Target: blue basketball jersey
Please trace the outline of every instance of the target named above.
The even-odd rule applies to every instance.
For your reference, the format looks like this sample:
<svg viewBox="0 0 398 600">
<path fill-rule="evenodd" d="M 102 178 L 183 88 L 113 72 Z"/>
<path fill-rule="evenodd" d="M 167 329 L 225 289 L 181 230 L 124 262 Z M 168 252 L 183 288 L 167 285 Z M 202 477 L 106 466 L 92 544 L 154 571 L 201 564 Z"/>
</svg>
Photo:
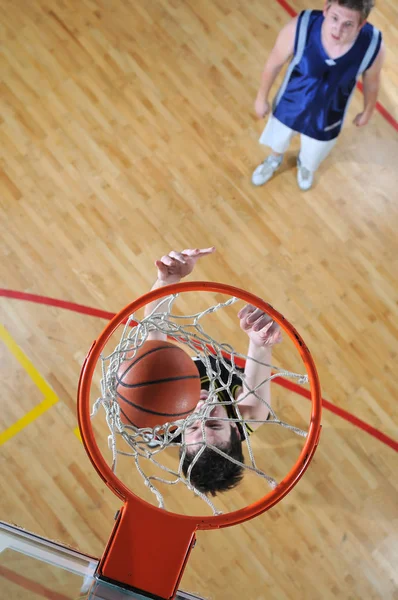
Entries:
<svg viewBox="0 0 398 600">
<path fill-rule="evenodd" d="M 321 37 L 321 30 L 324 17 L 322 12 L 307 10 L 300 14 L 297 25 L 293 59 L 289 65 L 283 82 L 274 101 L 273 114 L 276 118 L 290 128 L 317 140 L 326 141 L 333 139 L 340 133 L 348 106 L 360 75 L 372 65 L 380 49 L 382 38 L 380 31 L 368 23 L 362 27 L 352 47 L 340 58 L 330 59 L 323 47 Z"/>
</svg>

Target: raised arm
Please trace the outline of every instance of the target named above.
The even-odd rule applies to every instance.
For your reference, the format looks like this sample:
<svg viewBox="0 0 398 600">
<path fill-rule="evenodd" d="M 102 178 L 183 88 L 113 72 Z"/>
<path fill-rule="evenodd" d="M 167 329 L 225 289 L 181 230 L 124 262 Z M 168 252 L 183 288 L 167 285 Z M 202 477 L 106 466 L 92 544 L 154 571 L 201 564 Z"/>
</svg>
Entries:
<svg viewBox="0 0 398 600">
<path fill-rule="evenodd" d="M 279 326 L 267 314 L 251 305 L 246 305 L 238 314 L 241 328 L 249 335 L 249 341 L 248 356 L 265 364 L 259 364 L 251 360 L 246 360 L 245 371 L 245 380 L 243 386 L 237 395 L 237 400 L 242 399 L 239 403 L 239 408 L 243 418 L 265 421 L 270 413 L 267 404 L 271 406 L 271 398 L 270 381 L 263 382 L 270 377 L 271 373 L 270 365 L 273 345 L 282 341 L 282 336 Z M 252 429 L 258 428 L 262 423 L 249 423 Z M 247 393 L 260 385 L 256 392 L 257 396 L 253 393 Z"/>
<path fill-rule="evenodd" d="M 260 87 L 255 102 L 255 112 L 259 118 L 263 118 L 270 110 L 270 106 L 268 98 L 271 88 L 283 66 L 294 53 L 294 46 L 298 17 L 295 17 L 280 31 L 275 44 L 267 60 L 262 74 Z"/>
<path fill-rule="evenodd" d="M 173 251 L 154 262 L 157 268 L 157 278 L 151 289 L 152 290 L 158 289 L 178 282 L 192 272 L 199 258 L 206 256 L 215 252 L 215 247 L 203 249 L 186 249 L 181 252 Z M 158 331 L 153 331 L 148 334 L 148 339 L 153 340 L 166 340 L 168 336 Z M 148 304 L 145 308 L 145 316 L 147 316 L 155 310 L 159 301 Z"/>
</svg>

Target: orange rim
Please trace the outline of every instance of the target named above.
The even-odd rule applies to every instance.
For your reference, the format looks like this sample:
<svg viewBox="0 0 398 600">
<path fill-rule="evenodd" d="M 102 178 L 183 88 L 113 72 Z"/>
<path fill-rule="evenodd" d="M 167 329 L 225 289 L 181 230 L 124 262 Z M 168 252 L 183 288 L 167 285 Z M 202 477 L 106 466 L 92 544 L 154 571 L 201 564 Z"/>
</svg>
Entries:
<svg viewBox="0 0 398 600">
<path fill-rule="evenodd" d="M 277 486 L 262 498 L 246 507 L 227 514 L 212 516 L 188 516 L 167 512 L 167 518 L 174 521 L 176 526 L 189 522 L 193 530 L 199 529 L 203 530 L 230 526 L 244 522 L 261 514 L 279 502 L 298 482 L 308 467 L 316 449 L 320 434 L 322 405 L 320 384 L 315 365 L 310 352 L 303 339 L 293 326 L 277 311 L 269 304 L 260 298 L 248 292 L 226 284 L 199 281 L 178 283 L 154 290 L 142 296 L 122 309 L 106 326 L 98 338 L 92 345 L 82 367 L 78 388 L 78 422 L 84 446 L 95 469 L 106 484 L 117 496 L 130 505 L 145 506 L 149 511 L 166 513 L 165 511 L 144 501 L 122 483 L 112 471 L 102 455 L 96 442 L 90 419 L 90 393 L 92 380 L 96 365 L 101 353 L 107 342 L 116 329 L 128 316 L 149 303 L 168 295 L 191 291 L 205 291 L 225 294 L 236 297 L 265 311 L 277 322 L 294 343 L 306 367 L 310 385 L 312 408 L 308 434 L 303 448 L 295 464 L 290 471 Z"/>
</svg>

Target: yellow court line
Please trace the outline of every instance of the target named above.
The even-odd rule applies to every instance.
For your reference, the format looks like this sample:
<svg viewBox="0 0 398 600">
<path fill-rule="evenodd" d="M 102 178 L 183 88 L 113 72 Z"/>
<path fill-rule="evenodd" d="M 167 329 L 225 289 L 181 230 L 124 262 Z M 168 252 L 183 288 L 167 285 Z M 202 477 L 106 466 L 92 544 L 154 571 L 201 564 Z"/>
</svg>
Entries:
<svg viewBox="0 0 398 600">
<path fill-rule="evenodd" d="M 43 401 L 31 410 L 20 419 L 0 434 L 0 445 L 6 442 L 45 412 L 59 400 L 56 394 L 40 374 L 31 362 L 23 352 L 3 325 L 0 324 L 0 338 L 18 361 L 37 387 L 42 393 L 44 397 Z"/>
<path fill-rule="evenodd" d="M 82 442 L 83 442 L 80 431 L 79 427 L 77 427 L 74 429 L 74 433 L 81 443 Z"/>
</svg>

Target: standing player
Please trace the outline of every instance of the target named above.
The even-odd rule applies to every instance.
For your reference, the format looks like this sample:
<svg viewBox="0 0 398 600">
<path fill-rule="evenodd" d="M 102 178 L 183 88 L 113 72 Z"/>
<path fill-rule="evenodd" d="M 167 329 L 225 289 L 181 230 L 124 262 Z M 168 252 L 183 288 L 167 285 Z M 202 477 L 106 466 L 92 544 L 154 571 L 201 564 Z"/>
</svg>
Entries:
<svg viewBox="0 0 398 600">
<path fill-rule="evenodd" d="M 366 21 L 374 5 L 374 0 L 326 0 L 323 12 L 318 10 L 306 10 L 287 24 L 280 32 L 263 71 L 261 84 L 255 103 L 255 110 L 258 117 L 263 119 L 270 111 L 269 94 L 274 81 L 286 62 L 291 59 L 283 82 L 275 98 L 268 122 L 260 138 L 260 143 L 270 147 L 273 152 L 253 171 L 252 183 L 258 186 L 267 182 L 279 167 L 294 135 L 301 134 L 301 147 L 297 162 L 298 171 L 297 179 L 300 190 L 308 190 L 312 187 L 314 174 L 322 162 L 328 155 L 337 141 L 358 78 L 363 77 L 364 109 L 354 118 L 354 124 L 358 127 L 366 126 L 375 110 L 380 84 L 380 76 L 385 54 L 381 33 Z"/>
<path fill-rule="evenodd" d="M 249 345 L 247 354 L 254 361 L 246 361 L 244 382 L 237 376 L 233 376 L 230 386 L 230 393 L 234 399 L 239 400 L 239 410 L 243 420 L 247 420 L 251 423 L 240 424 L 234 421 L 238 417 L 227 391 L 218 392 L 219 405 L 214 406 L 210 414 L 211 419 L 205 419 L 206 438 L 207 442 L 217 447 L 237 461 L 243 463 L 242 443 L 260 424 L 251 421 L 264 421 L 268 419 L 271 400 L 270 381 L 263 382 L 272 374 L 270 369 L 272 346 L 280 342 L 282 338 L 279 326 L 265 313 L 250 305 L 246 305 L 238 313 L 241 328 L 246 332 L 249 338 Z M 243 467 L 225 458 L 206 447 L 193 466 L 190 477 L 192 484 L 203 493 L 212 495 L 232 488 L 240 482 L 243 476 Z M 157 280 L 151 289 L 157 289 L 179 281 L 192 272 L 198 259 L 216 252 L 213 247 L 206 249 L 187 249 L 181 252 L 172 251 L 155 262 L 157 269 Z M 194 458 L 203 445 L 203 435 L 200 421 L 191 424 L 184 433 L 186 452 L 183 468 L 184 475 L 187 475 L 188 469 Z M 197 407 L 204 403 L 208 396 L 210 383 L 204 366 L 200 360 L 196 362 L 201 379 L 201 391 Z M 166 339 L 166 335 L 158 331 L 149 333 L 148 339 Z M 221 380 L 228 381 L 228 370 L 221 365 Z M 145 308 L 147 316 L 155 309 L 156 303 L 152 303 Z M 247 392 L 256 388 L 256 395 Z M 229 405 L 221 405 L 224 401 Z"/>
</svg>

